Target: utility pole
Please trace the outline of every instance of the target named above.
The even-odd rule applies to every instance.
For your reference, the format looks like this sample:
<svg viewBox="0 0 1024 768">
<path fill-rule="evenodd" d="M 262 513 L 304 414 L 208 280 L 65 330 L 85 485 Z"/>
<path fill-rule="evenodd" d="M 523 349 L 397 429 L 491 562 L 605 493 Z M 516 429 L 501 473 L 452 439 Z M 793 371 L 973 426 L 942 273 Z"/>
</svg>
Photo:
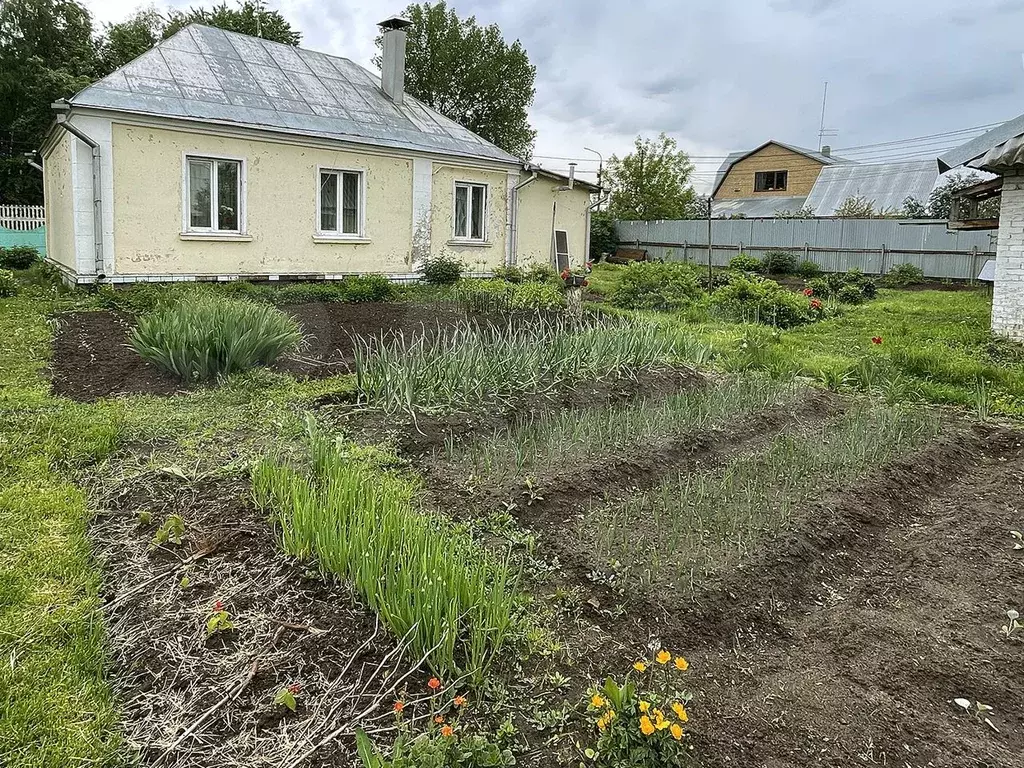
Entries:
<svg viewBox="0 0 1024 768">
<path fill-rule="evenodd" d="M 712 198 L 710 194 L 707 199 L 707 225 L 708 257 L 707 262 L 708 270 L 708 291 L 710 292 L 713 288 L 712 248 Z"/>
<path fill-rule="evenodd" d="M 591 148 L 583 147 L 584 151 L 590 152 L 598 156 L 599 160 L 599 168 L 597 174 L 597 179 L 599 190 L 603 193 L 603 155 L 599 152 Z"/>
</svg>

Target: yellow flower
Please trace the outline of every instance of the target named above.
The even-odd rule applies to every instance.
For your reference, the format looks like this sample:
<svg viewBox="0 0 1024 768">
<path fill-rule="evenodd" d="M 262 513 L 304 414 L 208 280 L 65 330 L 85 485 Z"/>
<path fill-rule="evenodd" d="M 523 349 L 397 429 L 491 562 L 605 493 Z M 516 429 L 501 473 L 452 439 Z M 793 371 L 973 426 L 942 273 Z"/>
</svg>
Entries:
<svg viewBox="0 0 1024 768">
<path fill-rule="evenodd" d="M 683 732 L 682 728 L 677 724 L 672 724 L 670 728 L 671 733 L 674 739 L 679 740 L 682 738 Z"/>
<path fill-rule="evenodd" d="M 594 694 L 591 699 L 591 705 L 596 708 L 599 708 L 605 706 L 605 699 L 598 694 Z"/>
<path fill-rule="evenodd" d="M 649 702 L 642 700 L 639 703 L 639 708 L 642 713 L 647 713 L 651 706 Z"/>
<path fill-rule="evenodd" d="M 686 659 L 680 656 L 675 658 L 674 663 L 676 668 L 681 671 L 685 671 L 688 669 L 689 665 Z"/>
<path fill-rule="evenodd" d="M 635 670 L 642 673 L 646 671 L 647 665 L 641 661 L 637 661 L 633 666 Z"/>
<path fill-rule="evenodd" d="M 661 650 L 656 657 L 657 662 L 661 664 L 666 664 L 672 657 L 670 653 L 666 650 Z"/>
<path fill-rule="evenodd" d="M 673 710 L 681 722 L 688 722 L 688 717 L 687 713 L 685 709 L 680 703 L 677 702 L 672 705 Z"/>
<path fill-rule="evenodd" d="M 664 719 L 664 716 L 661 710 L 657 708 L 656 707 L 653 711 L 656 720 L 660 720 Z"/>
<path fill-rule="evenodd" d="M 640 729 L 643 734 L 649 736 L 655 732 L 655 727 L 648 716 L 645 715 L 640 718 Z"/>
<path fill-rule="evenodd" d="M 656 722 L 656 726 L 657 730 L 663 730 L 670 727 L 669 721 L 663 718 L 658 718 Z"/>
<path fill-rule="evenodd" d="M 606 728 L 607 722 L 606 718 L 603 716 L 598 719 L 596 723 L 598 728 L 603 731 Z"/>
<path fill-rule="evenodd" d="M 607 718 L 608 722 L 609 722 L 616 717 L 616 713 L 613 709 L 609 709 L 606 713 L 605 717 Z"/>
</svg>

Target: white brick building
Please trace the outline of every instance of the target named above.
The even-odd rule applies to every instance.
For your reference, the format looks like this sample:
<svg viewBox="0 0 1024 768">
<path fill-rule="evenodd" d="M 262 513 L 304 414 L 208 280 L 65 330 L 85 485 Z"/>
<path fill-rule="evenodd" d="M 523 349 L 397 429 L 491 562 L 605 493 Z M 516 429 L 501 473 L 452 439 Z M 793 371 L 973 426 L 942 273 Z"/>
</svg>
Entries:
<svg viewBox="0 0 1024 768">
<path fill-rule="evenodd" d="M 942 156 L 938 161 L 940 172 L 963 166 L 996 174 L 1002 177 L 998 226 L 998 233 L 992 316 L 992 331 L 1024 342 L 1024 114 L 972 140 Z"/>
</svg>

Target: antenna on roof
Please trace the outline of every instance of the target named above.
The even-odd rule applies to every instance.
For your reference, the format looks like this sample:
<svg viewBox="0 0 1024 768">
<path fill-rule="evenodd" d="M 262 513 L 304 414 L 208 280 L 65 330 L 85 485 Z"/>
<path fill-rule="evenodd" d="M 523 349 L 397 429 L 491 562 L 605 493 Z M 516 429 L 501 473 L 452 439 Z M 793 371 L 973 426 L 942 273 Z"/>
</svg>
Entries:
<svg viewBox="0 0 1024 768">
<path fill-rule="evenodd" d="M 829 137 L 834 137 L 838 135 L 838 129 L 825 129 L 825 120 L 827 97 L 828 81 L 824 82 L 824 90 L 822 104 L 821 118 L 818 136 L 818 146 L 819 152 L 822 150 L 824 138 Z"/>
</svg>

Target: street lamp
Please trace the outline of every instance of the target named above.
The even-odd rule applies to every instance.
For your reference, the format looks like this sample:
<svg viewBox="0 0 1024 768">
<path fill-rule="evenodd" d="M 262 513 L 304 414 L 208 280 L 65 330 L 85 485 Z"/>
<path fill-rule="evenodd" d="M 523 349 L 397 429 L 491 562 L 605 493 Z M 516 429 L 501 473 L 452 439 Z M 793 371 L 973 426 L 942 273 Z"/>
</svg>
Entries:
<svg viewBox="0 0 1024 768">
<path fill-rule="evenodd" d="M 599 168 L 597 176 L 599 191 L 599 196 L 603 189 L 603 157 L 600 152 L 597 151 L 590 148 L 584 147 L 583 149 L 598 156 L 599 160 Z"/>
</svg>

